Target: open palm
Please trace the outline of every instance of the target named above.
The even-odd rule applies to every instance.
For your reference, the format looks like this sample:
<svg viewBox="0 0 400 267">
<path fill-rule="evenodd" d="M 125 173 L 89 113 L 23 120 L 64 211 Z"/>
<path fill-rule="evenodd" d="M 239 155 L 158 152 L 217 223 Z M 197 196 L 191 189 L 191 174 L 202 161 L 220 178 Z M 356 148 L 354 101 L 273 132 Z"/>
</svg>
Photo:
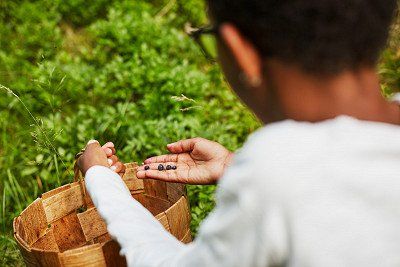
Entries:
<svg viewBox="0 0 400 267">
<path fill-rule="evenodd" d="M 189 184 L 213 184 L 221 177 L 226 167 L 230 162 L 233 154 L 221 145 L 215 142 L 200 138 L 194 138 L 192 139 L 182 140 L 167 146 L 167 148 L 172 154 L 163 155 L 150 158 L 144 161 L 145 165 L 138 168 L 137 178 L 148 178 L 162 180 L 172 182 L 177 182 Z M 176 169 L 166 169 L 167 165 L 176 166 Z M 164 170 L 158 170 L 160 164 L 163 166 Z"/>
</svg>

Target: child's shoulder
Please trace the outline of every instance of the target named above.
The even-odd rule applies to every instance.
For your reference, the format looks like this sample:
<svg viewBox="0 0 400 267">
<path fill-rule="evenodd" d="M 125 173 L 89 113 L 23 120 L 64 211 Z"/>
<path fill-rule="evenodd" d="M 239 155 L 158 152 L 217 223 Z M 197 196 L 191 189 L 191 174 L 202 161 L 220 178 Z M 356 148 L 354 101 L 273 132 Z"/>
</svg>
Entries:
<svg viewBox="0 0 400 267">
<path fill-rule="evenodd" d="M 325 126 L 321 124 L 317 124 L 305 122 L 298 122 L 290 120 L 286 120 L 284 121 L 270 124 L 263 127 L 252 134 L 248 139 L 241 151 L 243 153 L 250 157 L 253 155 L 262 155 L 264 156 L 281 154 L 291 155 L 287 153 L 297 149 L 305 145 L 312 145 L 320 139 L 325 140 L 328 131 L 324 130 Z"/>
</svg>

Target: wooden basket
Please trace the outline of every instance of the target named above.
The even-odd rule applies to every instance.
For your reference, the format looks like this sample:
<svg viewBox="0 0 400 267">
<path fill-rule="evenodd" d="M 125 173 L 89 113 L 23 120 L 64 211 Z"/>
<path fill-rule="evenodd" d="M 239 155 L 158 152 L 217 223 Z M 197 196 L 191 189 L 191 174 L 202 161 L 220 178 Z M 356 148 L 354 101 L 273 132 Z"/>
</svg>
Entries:
<svg viewBox="0 0 400 267">
<path fill-rule="evenodd" d="M 111 239 L 107 231 L 105 223 L 97 212 L 90 198 L 86 193 L 83 180 L 54 189 L 45 193 L 28 206 L 13 222 L 14 235 L 27 266 L 126 266 L 126 259 L 119 255 L 120 248 L 117 242 Z M 126 171 L 122 178 L 131 192 L 132 196 L 152 213 L 170 233 L 186 244 L 192 240 L 189 227 L 190 221 L 190 213 L 184 185 L 153 180 L 141 180 L 136 177 L 136 163 L 127 163 Z"/>
</svg>

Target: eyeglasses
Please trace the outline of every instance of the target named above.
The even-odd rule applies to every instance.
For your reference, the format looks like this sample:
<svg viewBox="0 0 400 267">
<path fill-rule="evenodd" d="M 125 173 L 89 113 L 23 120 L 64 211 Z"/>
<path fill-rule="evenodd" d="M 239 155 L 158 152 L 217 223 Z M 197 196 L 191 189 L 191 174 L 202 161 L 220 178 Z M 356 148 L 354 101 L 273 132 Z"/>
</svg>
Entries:
<svg viewBox="0 0 400 267">
<path fill-rule="evenodd" d="M 200 47 L 202 51 L 202 52 L 207 59 L 213 62 L 216 62 L 217 56 L 217 44 L 216 40 L 217 28 L 216 26 L 212 26 L 210 25 L 198 28 L 193 28 L 189 24 L 185 25 L 185 31 Z"/>
</svg>

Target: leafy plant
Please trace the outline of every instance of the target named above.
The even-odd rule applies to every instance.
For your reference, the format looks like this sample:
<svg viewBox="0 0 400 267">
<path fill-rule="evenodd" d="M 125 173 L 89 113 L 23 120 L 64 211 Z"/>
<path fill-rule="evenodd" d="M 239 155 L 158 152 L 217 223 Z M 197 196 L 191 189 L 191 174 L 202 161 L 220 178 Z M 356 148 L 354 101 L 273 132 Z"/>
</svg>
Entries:
<svg viewBox="0 0 400 267">
<path fill-rule="evenodd" d="M 136 161 L 140 162 L 149 156 L 166 152 L 165 144 L 184 138 L 199 136 L 218 141 L 232 150 L 239 148 L 250 133 L 259 127 L 259 123 L 240 103 L 224 83 L 219 67 L 206 61 L 197 45 L 184 33 L 184 23 L 189 22 L 195 25 L 206 23 L 203 0 L 180 1 L 82 1 L 18 0 L 0 2 L 0 84 L 13 90 L 0 90 L 0 127 L 1 131 L 0 158 L 0 188 L 2 193 L 1 210 L 2 238 L 0 242 L 11 254 L 2 254 L 6 259 L 3 264 L 17 264 L 20 259 L 11 236 L 11 222 L 27 205 L 42 193 L 72 180 L 72 165 L 75 153 L 80 150 L 89 139 L 96 138 L 101 142 L 114 141 L 121 159 L 126 162 Z M 189 186 L 192 214 L 192 229 L 195 233 L 200 222 L 214 206 L 213 194 L 215 186 Z"/>
<path fill-rule="evenodd" d="M 144 1 L 112 0 L 72 1 L 52 0 L 0 0 L 0 83 L 13 91 L 19 99 L 8 90 L 0 89 L 0 170 L 1 214 L 0 265 L 20 265 L 21 261 L 11 234 L 12 218 L 16 216 L 32 201 L 42 193 L 72 180 L 72 165 L 75 153 L 83 147 L 87 140 L 95 138 L 101 142 L 114 141 L 121 159 L 126 162 L 143 161 L 146 157 L 166 152 L 165 145 L 176 140 L 198 136 L 217 141 L 233 151 L 241 147 L 248 135 L 261 126 L 252 114 L 243 106 L 225 84 L 218 66 L 207 61 L 197 46 L 184 32 L 184 25 L 188 22 L 196 26 L 207 23 L 204 1 L 200 0 L 158 0 Z M 200 222 L 214 206 L 214 186 L 188 186 L 192 216 L 192 231 L 195 233 Z M 396 50 L 392 45 L 383 56 L 380 68 L 384 80 L 383 90 L 386 96 L 399 89 L 399 58 Z"/>
</svg>

